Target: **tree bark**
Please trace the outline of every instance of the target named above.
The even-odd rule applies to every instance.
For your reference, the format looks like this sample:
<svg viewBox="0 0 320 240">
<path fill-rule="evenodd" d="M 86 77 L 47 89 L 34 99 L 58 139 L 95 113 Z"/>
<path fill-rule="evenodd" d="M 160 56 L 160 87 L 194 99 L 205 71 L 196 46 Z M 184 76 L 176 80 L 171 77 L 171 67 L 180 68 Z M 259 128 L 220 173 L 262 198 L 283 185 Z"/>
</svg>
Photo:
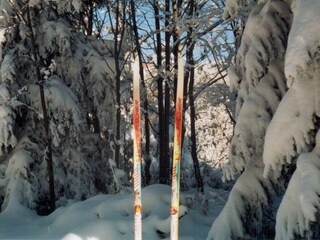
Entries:
<svg viewBox="0 0 320 240">
<path fill-rule="evenodd" d="M 157 86 L 158 108 L 159 122 L 158 120 L 159 128 L 159 135 L 158 139 L 159 147 L 159 182 L 165 185 L 166 181 L 166 166 L 165 142 L 164 144 L 165 139 L 164 135 L 165 129 L 164 104 L 163 106 L 163 78 L 161 73 L 162 71 L 162 46 L 161 42 L 160 21 L 160 17 L 159 4 L 158 0 L 154 0 L 154 4 L 153 5 L 155 16 L 156 38 L 156 46 L 157 64 L 156 69 L 157 67 Z"/>
<path fill-rule="evenodd" d="M 114 35 L 114 50 L 115 70 L 116 92 L 116 124 L 115 147 L 115 161 L 118 168 L 123 169 L 123 167 L 120 158 L 120 150 L 121 146 L 120 142 L 121 138 L 121 77 L 122 71 L 121 62 L 121 56 L 123 44 L 125 28 L 125 14 L 126 16 L 125 6 L 121 6 L 120 0 L 116 1 L 115 18 L 115 26 L 111 25 L 112 31 Z M 112 11 L 111 10 L 108 6 L 108 11 Z"/>
<path fill-rule="evenodd" d="M 195 71 L 194 50 L 195 46 L 195 42 L 192 38 L 193 26 L 189 26 L 189 37 L 187 47 L 187 59 L 188 65 L 190 69 L 189 80 L 189 94 L 190 116 L 190 122 L 191 134 L 190 138 L 191 142 L 191 153 L 193 161 L 195 176 L 198 190 L 203 193 L 204 192 L 202 176 L 200 171 L 199 160 L 197 156 L 196 130 L 195 125 L 195 110 L 193 90 L 194 90 Z M 189 15 L 192 17 L 197 9 L 197 1 L 191 0 L 190 7 Z"/>
<path fill-rule="evenodd" d="M 93 32 L 93 26 L 94 10 L 94 4 L 92 0 L 90 0 L 87 5 L 88 9 L 88 17 L 87 30 L 87 34 L 88 36 L 92 36 Z"/>
<path fill-rule="evenodd" d="M 49 120 L 47 108 L 45 100 L 44 88 L 43 84 L 45 83 L 41 77 L 38 59 L 38 55 L 36 45 L 36 39 L 33 30 L 30 13 L 30 8 L 27 3 L 27 20 L 26 22 L 30 32 L 31 41 L 31 45 L 33 58 L 33 64 L 36 70 L 36 75 L 37 81 L 39 85 L 40 98 L 43 115 L 43 119 L 45 134 L 46 149 L 45 154 L 45 158 L 47 163 L 47 167 L 49 186 L 49 207 L 48 212 L 50 213 L 54 211 L 56 207 L 55 202 L 55 198 L 54 175 L 53 169 L 52 146 L 52 139 L 49 126 Z"/>
<path fill-rule="evenodd" d="M 165 36 L 165 73 L 166 71 L 165 80 L 165 105 L 164 109 L 165 113 L 165 128 L 164 139 L 165 149 L 164 170 L 164 176 L 163 183 L 165 184 L 169 184 L 170 179 L 169 178 L 171 170 L 170 165 L 170 131 L 170 98 L 171 100 L 170 93 L 170 78 L 169 74 L 171 73 L 170 64 L 170 53 L 171 55 L 170 46 L 170 41 L 171 33 L 168 28 L 169 28 L 170 22 L 170 0 L 166 0 L 165 3 L 165 29 L 166 27 Z"/>
</svg>

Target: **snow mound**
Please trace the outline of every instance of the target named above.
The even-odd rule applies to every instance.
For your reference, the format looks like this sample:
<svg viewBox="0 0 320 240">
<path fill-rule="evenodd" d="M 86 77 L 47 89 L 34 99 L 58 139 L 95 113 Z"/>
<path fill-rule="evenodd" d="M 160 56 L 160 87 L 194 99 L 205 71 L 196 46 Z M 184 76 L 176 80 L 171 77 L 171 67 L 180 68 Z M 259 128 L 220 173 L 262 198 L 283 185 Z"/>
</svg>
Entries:
<svg viewBox="0 0 320 240">
<path fill-rule="evenodd" d="M 0 239 L 52 239 L 75 240 L 130 239 L 134 239 L 133 195 L 130 193 L 121 193 L 116 195 L 99 195 L 85 201 L 73 203 L 68 206 L 59 208 L 49 216 L 44 217 L 38 216 L 34 213 L 26 208 L 18 204 L 5 209 L 0 215 Z M 203 212 L 203 199 L 195 192 L 181 193 L 181 210 L 184 214 L 180 220 L 180 239 L 195 239 L 193 240 L 205 239 L 210 228 L 211 223 L 220 211 L 225 202 L 226 194 L 220 190 L 216 190 L 207 188 L 206 193 L 207 198 L 206 201 L 209 205 L 207 212 Z M 171 187 L 163 185 L 152 185 L 142 189 L 143 223 L 143 239 L 169 239 L 170 231 L 170 197 Z"/>
</svg>

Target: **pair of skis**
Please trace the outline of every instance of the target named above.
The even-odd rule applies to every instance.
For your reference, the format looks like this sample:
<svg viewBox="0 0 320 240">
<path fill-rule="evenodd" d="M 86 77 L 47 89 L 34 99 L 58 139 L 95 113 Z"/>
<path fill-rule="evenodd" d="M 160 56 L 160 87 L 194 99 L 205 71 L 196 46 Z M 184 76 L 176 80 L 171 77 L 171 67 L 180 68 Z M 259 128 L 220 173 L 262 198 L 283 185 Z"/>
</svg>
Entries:
<svg viewBox="0 0 320 240">
<path fill-rule="evenodd" d="M 182 134 L 183 108 L 183 100 L 184 74 L 181 53 L 179 50 L 178 65 L 178 78 L 176 100 L 175 120 L 174 143 L 174 147 L 172 169 L 172 182 L 171 205 L 170 213 L 171 215 L 171 231 L 170 236 L 172 240 L 178 240 L 179 218 L 180 185 L 180 168 L 182 144 L 181 138 Z M 137 57 L 133 66 L 133 128 L 134 162 L 134 220 L 134 240 L 142 240 L 142 215 L 141 192 L 141 142 L 140 119 L 140 93 L 139 68 L 139 62 Z"/>
</svg>

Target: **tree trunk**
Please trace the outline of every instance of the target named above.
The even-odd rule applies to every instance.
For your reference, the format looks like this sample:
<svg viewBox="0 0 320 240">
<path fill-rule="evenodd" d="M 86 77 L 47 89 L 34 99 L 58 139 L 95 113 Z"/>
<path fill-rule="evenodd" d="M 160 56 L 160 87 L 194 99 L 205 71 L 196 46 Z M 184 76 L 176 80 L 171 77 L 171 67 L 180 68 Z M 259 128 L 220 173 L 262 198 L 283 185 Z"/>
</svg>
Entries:
<svg viewBox="0 0 320 240">
<path fill-rule="evenodd" d="M 54 175 L 53 169 L 52 146 L 52 140 L 50 131 L 49 126 L 49 120 L 48 113 L 45 100 L 44 87 L 43 85 L 44 83 L 41 77 L 38 59 L 38 55 L 36 47 L 36 41 L 32 25 L 29 6 L 27 3 L 27 20 L 26 22 L 30 32 L 31 40 L 31 44 L 33 59 L 33 64 L 36 69 L 36 75 L 37 81 L 39 85 L 40 98 L 43 115 L 43 119 L 45 134 L 46 149 L 45 153 L 45 157 L 47 164 L 47 168 L 49 184 L 49 205 L 48 214 L 54 211 L 56 207 L 55 204 L 55 198 Z"/>
<path fill-rule="evenodd" d="M 121 81 L 122 67 L 120 66 L 121 54 L 123 45 L 125 26 L 125 6 L 120 7 L 120 1 L 117 1 L 116 5 L 115 28 L 112 24 L 112 29 L 114 36 L 114 50 L 115 68 L 116 74 L 115 72 L 116 88 L 116 125 L 115 148 L 115 161 L 118 168 L 123 169 L 123 165 L 120 160 L 120 150 L 121 146 L 120 142 L 121 138 Z M 110 11 L 110 7 L 108 10 Z"/>
<path fill-rule="evenodd" d="M 193 93 L 194 81 L 194 74 L 195 70 L 192 66 L 190 73 L 189 94 L 190 113 L 191 141 L 191 152 L 193 160 L 195 175 L 195 176 L 197 183 L 198 190 L 203 193 L 204 191 L 203 186 L 203 182 L 200 170 L 199 161 L 197 155 L 196 131 L 195 124 L 195 110 Z"/>
<path fill-rule="evenodd" d="M 194 89 L 195 72 L 194 49 L 195 45 L 195 41 L 191 38 L 193 30 L 191 25 L 189 29 L 189 37 L 187 47 L 187 60 L 190 70 L 189 79 L 190 77 L 189 86 L 189 94 L 190 116 L 190 122 L 191 134 L 190 138 L 191 142 L 191 153 L 193 161 L 195 176 L 198 190 L 203 193 L 204 191 L 203 186 L 203 182 L 200 170 L 199 161 L 197 155 L 196 131 L 195 124 L 195 111 L 193 91 Z M 197 1 L 195 1 L 191 0 L 189 14 L 191 18 L 194 14 L 197 8 Z"/>
<path fill-rule="evenodd" d="M 161 74 L 162 70 L 162 53 L 161 40 L 160 23 L 159 2 L 155 0 L 153 5 L 155 17 L 156 37 L 156 49 L 157 61 L 157 65 L 156 67 L 158 72 L 157 77 L 157 85 L 158 108 L 159 122 L 158 120 L 159 128 L 159 135 L 158 139 L 159 147 L 159 182 L 164 184 L 165 182 L 165 152 L 164 135 L 164 131 L 165 127 L 164 124 L 165 120 L 164 116 L 163 97 L 163 78 Z"/>
<path fill-rule="evenodd" d="M 169 134 L 170 128 L 170 77 L 169 75 L 171 71 L 170 70 L 170 53 L 171 55 L 170 46 L 170 40 L 171 34 L 169 30 L 167 29 L 165 33 L 165 70 L 166 74 L 165 85 L 165 105 L 164 109 L 165 113 L 165 126 L 164 139 L 165 149 L 164 170 L 164 176 L 163 183 L 165 184 L 169 184 L 170 169 L 170 132 Z M 168 28 L 170 23 L 170 0 L 166 0 L 165 3 L 165 27 Z"/>
<path fill-rule="evenodd" d="M 88 7 L 88 19 L 87 30 L 87 34 L 88 36 L 92 36 L 93 32 L 93 26 L 94 10 L 94 4 L 92 0 L 90 2 L 89 0 Z"/>
</svg>

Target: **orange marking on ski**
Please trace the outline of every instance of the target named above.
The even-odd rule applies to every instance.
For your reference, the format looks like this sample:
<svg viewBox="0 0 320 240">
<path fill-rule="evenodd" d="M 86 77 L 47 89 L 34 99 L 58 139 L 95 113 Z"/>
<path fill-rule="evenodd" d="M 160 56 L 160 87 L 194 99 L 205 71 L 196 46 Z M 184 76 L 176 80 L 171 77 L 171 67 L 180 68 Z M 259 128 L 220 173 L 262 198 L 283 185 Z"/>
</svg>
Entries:
<svg viewBox="0 0 320 240">
<path fill-rule="evenodd" d="M 141 206 L 139 205 L 135 205 L 135 213 L 141 213 L 142 211 Z"/>
</svg>

